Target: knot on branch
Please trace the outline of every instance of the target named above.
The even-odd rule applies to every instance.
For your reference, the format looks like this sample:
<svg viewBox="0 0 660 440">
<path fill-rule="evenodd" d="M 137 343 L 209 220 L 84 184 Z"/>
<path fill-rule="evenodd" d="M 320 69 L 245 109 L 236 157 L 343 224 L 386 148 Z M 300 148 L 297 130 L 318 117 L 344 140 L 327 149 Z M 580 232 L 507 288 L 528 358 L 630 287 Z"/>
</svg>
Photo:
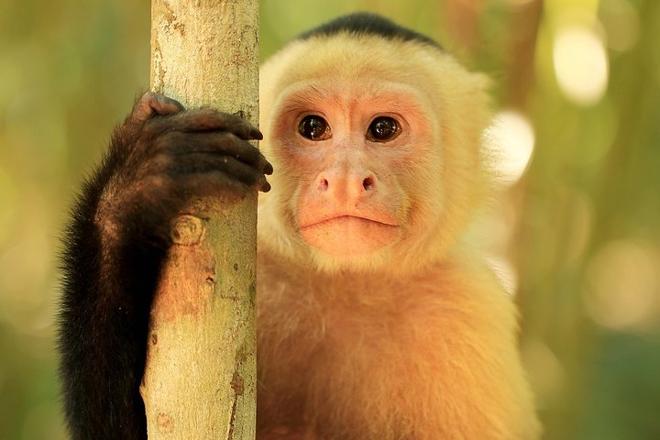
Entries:
<svg viewBox="0 0 660 440">
<path fill-rule="evenodd" d="M 180 215 L 173 220 L 171 228 L 171 238 L 174 244 L 185 246 L 192 246 L 200 243 L 204 236 L 205 232 L 205 228 L 203 220 L 195 216 L 185 214 L 187 215 Z"/>
</svg>

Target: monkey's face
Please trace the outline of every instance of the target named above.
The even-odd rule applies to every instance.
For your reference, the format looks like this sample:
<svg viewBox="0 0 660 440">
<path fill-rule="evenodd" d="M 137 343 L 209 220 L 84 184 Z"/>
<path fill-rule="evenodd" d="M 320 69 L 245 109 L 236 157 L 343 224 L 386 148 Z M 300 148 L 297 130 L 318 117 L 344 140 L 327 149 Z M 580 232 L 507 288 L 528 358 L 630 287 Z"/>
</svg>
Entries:
<svg viewBox="0 0 660 440">
<path fill-rule="evenodd" d="M 410 170 L 424 170 L 423 164 L 431 162 L 433 136 L 428 115 L 430 110 L 422 95 L 409 85 L 375 78 L 361 78 L 359 82 L 322 80 L 306 81 L 292 85 L 282 94 L 270 135 L 277 140 L 278 160 L 292 185 L 290 205 L 296 231 L 305 243 L 316 251 L 339 259 L 365 256 L 395 245 L 404 240 L 412 225 L 410 216 L 415 200 L 414 188 L 420 176 Z"/>
<path fill-rule="evenodd" d="M 260 197 L 259 234 L 261 247 L 305 264 L 311 262 L 324 269 L 356 268 L 395 271 L 414 271 L 439 259 L 456 240 L 470 217 L 483 175 L 479 151 L 481 133 L 488 116 L 484 77 L 468 72 L 448 55 L 435 48 L 413 43 L 347 34 L 292 43 L 262 67 L 260 82 L 260 127 L 264 135 L 262 150 L 276 170 L 271 178 L 272 191 Z"/>
<path fill-rule="evenodd" d="M 287 97 L 287 111 L 278 122 L 276 135 L 286 140 L 285 160 L 295 170 L 305 170 L 298 177 L 299 186 L 295 195 L 296 200 L 295 215 L 301 236 L 311 246 L 333 256 L 353 256 L 371 253 L 392 244 L 403 237 L 411 199 L 405 188 L 406 173 L 414 157 L 420 158 L 419 146 L 426 143 L 429 131 L 418 102 L 412 90 L 404 85 L 387 82 L 376 82 L 370 86 L 362 83 L 362 90 L 328 84 L 304 85 Z"/>
</svg>

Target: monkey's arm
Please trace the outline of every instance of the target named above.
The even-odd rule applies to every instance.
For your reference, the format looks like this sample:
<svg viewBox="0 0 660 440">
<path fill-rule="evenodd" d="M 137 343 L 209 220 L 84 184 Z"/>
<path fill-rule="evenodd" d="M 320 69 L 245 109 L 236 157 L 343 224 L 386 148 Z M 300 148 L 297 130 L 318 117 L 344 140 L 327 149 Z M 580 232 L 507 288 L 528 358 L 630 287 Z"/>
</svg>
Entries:
<svg viewBox="0 0 660 440">
<path fill-rule="evenodd" d="M 64 242 L 63 268 L 64 276 L 59 339 L 61 355 L 61 372 L 67 419 L 73 439 L 146 439 L 146 419 L 139 389 L 144 367 L 150 307 L 162 264 L 169 246 L 169 223 L 191 197 L 212 195 L 227 191 L 241 195 L 257 186 L 266 191 L 269 187 L 263 174 L 272 172 L 272 168 L 259 152 L 246 141 L 262 137 L 257 130 L 238 117 L 206 109 L 184 111 L 178 102 L 162 96 L 147 93 L 136 105 L 130 116 L 113 134 L 109 150 L 99 169 L 85 184 L 74 208 Z"/>
</svg>

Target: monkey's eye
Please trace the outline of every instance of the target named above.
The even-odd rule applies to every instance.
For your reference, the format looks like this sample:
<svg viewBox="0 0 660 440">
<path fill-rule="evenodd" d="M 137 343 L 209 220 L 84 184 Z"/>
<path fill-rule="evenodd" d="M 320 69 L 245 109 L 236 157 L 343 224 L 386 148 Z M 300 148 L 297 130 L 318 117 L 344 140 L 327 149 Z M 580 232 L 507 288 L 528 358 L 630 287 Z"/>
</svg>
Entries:
<svg viewBox="0 0 660 440">
<path fill-rule="evenodd" d="M 376 142 L 387 142 L 397 137 L 401 130 L 399 123 L 394 118 L 383 116 L 374 119 L 369 126 L 366 136 L 368 140 Z"/>
<path fill-rule="evenodd" d="M 308 115 L 301 120 L 298 127 L 298 132 L 304 137 L 313 141 L 321 141 L 330 138 L 331 132 L 330 127 L 326 120 L 320 116 L 316 115 Z"/>
</svg>

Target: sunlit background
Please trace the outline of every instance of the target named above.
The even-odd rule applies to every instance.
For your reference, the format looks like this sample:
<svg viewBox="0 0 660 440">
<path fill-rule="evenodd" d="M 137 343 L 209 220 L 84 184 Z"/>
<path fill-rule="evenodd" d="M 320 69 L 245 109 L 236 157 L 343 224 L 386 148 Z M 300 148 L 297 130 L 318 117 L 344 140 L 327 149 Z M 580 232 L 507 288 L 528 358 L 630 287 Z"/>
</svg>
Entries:
<svg viewBox="0 0 660 440">
<path fill-rule="evenodd" d="M 359 9 L 379 12 L 435 38 L 472 69 L 484 71 L 494 79 L 495 120 L 483 138 L 496 166 L 496 191 L 490 213 L 474 232 L 492 265 L 521 308 L 522 321 L 521 343 L 548 440 L 660 440 L 660 0 L 390 0 L 314 1 L 266 0 L 262 1 L 262 54 L 264 59 L 295 34 L 339 14 Z M 65 439 L 58 393 L 54 331 L 58 289 L 57 266 L 58 239 L 80 179 L 100 157 L 112 127 L 128 110 L 136 94 L 148 85 L 149 41 L 149 6 L 147 1 L 59 1 L 12 0 L 0 2 L 0 439 Z"/>
</svg>

